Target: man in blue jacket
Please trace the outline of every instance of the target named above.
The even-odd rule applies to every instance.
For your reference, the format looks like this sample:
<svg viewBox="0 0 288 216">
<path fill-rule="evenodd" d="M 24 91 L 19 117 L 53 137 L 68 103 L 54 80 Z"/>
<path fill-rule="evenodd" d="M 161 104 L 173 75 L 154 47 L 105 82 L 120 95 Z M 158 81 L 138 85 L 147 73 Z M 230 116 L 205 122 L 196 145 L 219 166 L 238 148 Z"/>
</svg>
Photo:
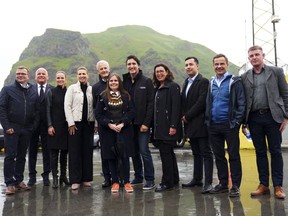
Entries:
<svg viewBox="0 0 288 216">
<path fill-rule="evenodd" d="M 249 60 L 253 68 L 242 75 L 242 81 L 244 86 L 247 102 L 246 122 L 251 134 L 251 137 L 256 151 L 257 165 L 260 183 L 258 187 L 255 191 L 251 192 L 251 196 L 257 196 L 266 194 L 270 194 L 269 183 L 269 162 L 267 154 L 267 147 L 266 138 L 268 141 L 268 145 L 271 158 L 271 162 L 272 180 L 274 188 L 274 196 L 278 199 L 284 199 L 286 196 L 282 188 L 283 180 L 283 160 L 281 147 L 282 139 L 282 133 L 286 127 L 288 120 L 288 88 L 283 69 L 277 67 L 265 65 L 264 60 L 265 55 L 263 52 L 262 47 L 256 45 L 249 48 L 248 53 Z"/>
<path fill-rule="evenodd" d="M 4 134 L 5 157 L 4 162 L 4 176 L 6 187 L 6 194 L 9 195 L 14 194 L 16 190 L 29 190 L 30 188 L 23 182 L 25 165 L 26 159 L 25 159 L 28 146 L 29 146 L 31 136 L 33 131 L 37 128 L 39 120 L 39 110 L 37 93 L 33 90 L 29 82 L 28 84 L 29 76 L 29 69 L 23 66 L 19 66 L 16 71 L 16 79 L 14 84 L 3 87 L 3 88 L 0 94 L 0 120 L 3 128 Z"/>
<path fill-rule="evenodd" d="M 219 54 L 213 57 L 213 65 L 216 76 L 211 81 L 208 89 L 206 107 L 206 123 L 208 126 L 209 139 L 215 156 L 216 167 L 217 167 L 219 183 L 209 192 L 213 194 L 227 192 L 229 191 L 228 184 L 228 179 L 229 175 L 228 168 L 228 163 L 225 154 L 225 140 L 227 144 L 227 149 L 229 156 L 229 160 L 232 183 L 229 194 L 230 197 L 238 197 L 240 194 L 239 189 L 242 177 L 242 169 L 239 148 L 240 144 L 239 133 L 240 126 L 244 118 L 246 102 L 243 86 L 240 77 L 236 77 L 227 71 L 228 65 L 228 59 L 224 54 Z"/>
</svg>

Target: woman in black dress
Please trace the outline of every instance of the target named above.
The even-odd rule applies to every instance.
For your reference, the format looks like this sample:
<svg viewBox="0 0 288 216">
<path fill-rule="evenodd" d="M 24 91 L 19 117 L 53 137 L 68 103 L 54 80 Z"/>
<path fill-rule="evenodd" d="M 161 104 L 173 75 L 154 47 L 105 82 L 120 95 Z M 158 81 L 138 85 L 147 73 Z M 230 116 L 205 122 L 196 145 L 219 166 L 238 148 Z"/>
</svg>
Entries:
<svg viewBox="0 0 288 216">
<path fill-rule="evenodd" d="M 162 171 L 163 173 L 161 182 L 155 190 L 157 192 L 161 192 L 167 190 L 173 189 L 174 185 L 179 184 L 179 176 L 177 162 L 175 154 L 173 149 L 176 142 L 179 138 L 181 134 L 181 107 L 180 88 L 178 84 L 172 81 L 174 80 L 173 74 L 167 66 L 163 64 L 157 64 L 154 68 L 153 81 L 156 88 L 155 89 L 154 118 L 154 124 L 153 128 L 154 138 L 156 145 L 158 146 L 162 163 Z"/>
<path fill-rule="evenodd" d="M 47 141 L 48 145 L 48 149 L 50 149 L 50 159 L 51 167 L 53 178 L 53 183 L 52 187 L 57 189 L 58 185 L 58 158 L 60 152 L 60 185 L 64 183 L 69 186 L 69 182 L 66 175 L 67 165 L 68 143 L 67 144 L 68 131 L 68 127 L 65 116 L 64 109 L 64 99 L 66 91 L 66 73 L 63 71 L 58 71 L 56 74 L 56 82 L 57 86 L 53 89 L 49 89 L 47 93 L 47 111 L 48 133 L 48 137 Z"/>
</svg>

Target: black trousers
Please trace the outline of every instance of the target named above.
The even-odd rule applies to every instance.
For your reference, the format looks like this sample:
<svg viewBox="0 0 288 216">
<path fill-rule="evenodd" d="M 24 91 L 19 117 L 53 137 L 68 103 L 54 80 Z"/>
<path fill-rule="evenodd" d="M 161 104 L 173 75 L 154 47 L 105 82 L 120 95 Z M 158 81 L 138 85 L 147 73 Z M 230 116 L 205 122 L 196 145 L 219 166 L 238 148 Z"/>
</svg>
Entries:
<svg viewBox="0 0 288 216">
<path fill-rule="evenodd" d="M 77 128 L 74 135 L 68 135 L 68 140 L 69 162 L 69 178 L 71 184 L 84 182 L 88 182 L 93 180 L 93 141 L 94 127 L 94 123 L 84 122 L 76 122 L 75 124 Z"/>
<path fill-rule="evenodd" d="M 218 173 L 218 178 L 220 182 L 223 186 L 227 186 L 228 184 L 229 173 L 228 168 L 228 164 L 227 160 L 225 156 L 226 153 L 225 148 L 225 140 L 227 144 L 227 149 L 229 157 L 230 170 L 231 174 L 232 184 L 238 187 L 240 187 L 242 176 L 242 168 L 239 149 L 240 144 L 239 135 L 239 130 L 240 126 L 236 126 L 231 129 L 228 123 L 226 124 L 212 124 L 208 129 L 210 142 L 212 147 L 215 158 L 216 165 Z"/>
<path fill-rule="evenodd" d="M 40 125 L 39 126 L 34 132 L 31 138 L 29 149 L 28 163 L 29 169 L 29 178 L 34 179 L 36 179 L 36 172 L 37 174 L 36 168 L 38 149 L 39 141 L 40 141 L 42 149 L 43 163 L 43 173 L 41 174 L 43 178 L 49 178 L 50 168 L 50 152 L 48 148 L 47 147 L 47 140 L 48 132 L 47 123 L 44 121 L 40 121 Z"/>
<path fill-rule="evenodd" d="M 282 186 L 284 174 L 283 173 L 284 162 L 283 161 L 281 145 L 282 141 L 282 134 L 279 130 L 281 124 L 276 122 L 273 118 L 271 112 L 267 112 L 262 114 L 258 113 L 251 113 L 249 116 L 249 120 L 248 122 L 251 135 L 256 152 L 257 170 L 258 168 L 259 179 L 260 183 L 266 185 L 264 186 L 269 186 L 270 173 L 269 171 L 271 167 L 271 171 L 273 186 Z M 269 161 L 267 153 L 268 148 L 270 153 L 270 161 Z"/>
<path fill-rule="evenodd" d="M 4 133 L 4 145 L 5 149 L 4 168 L 4 177 L 6 186 L 15 185 L 16 185 L 22 182 L 24 178 L 24 173 L 26 158 L 27 148 L 28 148 L 31 136 L 31 131 L 25 128 L 20 126 L 12 125 L 15 131 L 15 133 L 11 135 Z"/>
<path fill-rule="evenodd" d="M 177 162 L 175 153 L 174 152 L 174 146 L 173 142 L 167 141 L 159 141 L 158 139 L 158 146 L 160 154 L 162 165 L 162 170 L 163 176 L 162 174 L 162 179 L 161 183 L 170 187 L 172 187 L 179 182 L 179 174 Z"/>
<path fill-rule="evenodd" d="M 208 137 L 199 137 L 195 138 L 189 138 L 192 151 L 193 154 L 194 164 L 193 179 L 200 181 L 203 179 L 203 164 L 204 164 L 205 184 L 205 185 L 212 184 L 213 176 L 213 155 L 211 147 L 209 142 Z"/>
</svg>

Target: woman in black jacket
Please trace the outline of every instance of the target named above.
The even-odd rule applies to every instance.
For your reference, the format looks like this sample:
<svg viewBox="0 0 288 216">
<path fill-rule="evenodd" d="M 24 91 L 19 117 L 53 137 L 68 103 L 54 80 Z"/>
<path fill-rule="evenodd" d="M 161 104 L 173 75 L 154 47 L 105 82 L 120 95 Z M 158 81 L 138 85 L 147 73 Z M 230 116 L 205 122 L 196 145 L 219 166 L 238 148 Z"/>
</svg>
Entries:
<svg viewBox="0 0 288 216">
<path fill-rule="evenodd" d="M 67 165 L 68 143 L 67 139 L 68 137 L 68 127 L 65 116 L 64 107 L 64 99 L 66 91 L 66 73 L 63 71 L 58 71 L 56 74 L 56 81 L 57 85 L 54 89 L 49 89 L 47 93 L 47 114 L 48 132 L 47 145 L 50 150 L 50 160 L 53 179 L 52 188 L 58 188 L 58 158 L 60 152 L 60 184 L 65 183 L 66 185 L 70 185 L 66 175 Z"/>
<path fill-rule="evenodd" d="M 129 157 L 134 156 L 133 133 L 132 120 L 135 116 L 135 110 L 131 98 L 127 91 L 123 89 L 121 78 L 116 74 L 112 74 L 107 81 L 107 87 L 100 95 L 96 104 L 95 115 L 98 122 L 98 127 L 101 127 L 101 132 L 102 138 L 106 142 L 101 143 L 103 158 L 108 160 L 110 172 L 111 172 L 112 184 L 111 193 L 118 193 L 120 184 L 122 182 L 127 193 L 133 192 L 130 182 L 130 166 Z"/>
<path fill-rule="evenodd" d="M 154 135 L 154 139 L 159 149 L 162 163 L 162 171 L 163 173 L 161 182 L 155 190 L 156 192 L 160 192 L 168 190 L 173 189 L 173 187 L 179 183 L 179 175 L 176 157 L 173 148 L 175 143 L 179 138 L 181 134 L 181 130 L 178 128 L 181 128 L 181 107 L 180 88 L 178 84 L 172 81 L 174 80 L 173 74 L 168 67 L 164 64 L 157 64 L 154 68 L 153 81 L 156 88 L 155 89 L 154 121 L 154 126 L 153 131 Z"/>
</svg>

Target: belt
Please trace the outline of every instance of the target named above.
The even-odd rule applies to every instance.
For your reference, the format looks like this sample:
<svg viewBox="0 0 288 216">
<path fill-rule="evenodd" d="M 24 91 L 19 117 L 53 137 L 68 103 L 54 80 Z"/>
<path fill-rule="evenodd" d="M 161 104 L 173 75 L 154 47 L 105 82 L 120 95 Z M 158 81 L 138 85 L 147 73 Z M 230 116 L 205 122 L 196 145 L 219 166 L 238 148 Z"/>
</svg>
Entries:
<svg viewBox="0 0 288 216">
<path fill-rule="evenodd" d="M 253 111 L 253 113 L 262 115 L 263 114 L 271 112 L 270 111 L 270 109 L 258 109 L 260 110 Z"/>
</svg>

